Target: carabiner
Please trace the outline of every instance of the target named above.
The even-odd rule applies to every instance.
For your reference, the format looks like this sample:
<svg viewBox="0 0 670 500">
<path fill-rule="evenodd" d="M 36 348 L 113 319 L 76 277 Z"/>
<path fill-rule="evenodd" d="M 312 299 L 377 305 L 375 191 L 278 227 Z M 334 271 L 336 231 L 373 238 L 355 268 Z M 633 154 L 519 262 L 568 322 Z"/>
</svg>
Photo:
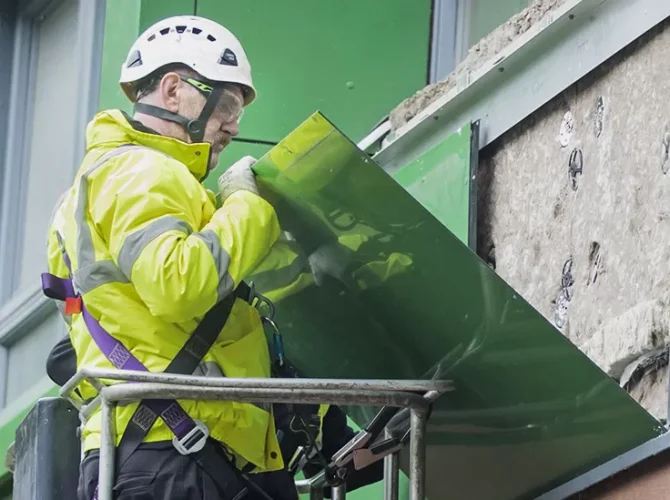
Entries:
<svg viewBox="0 0 670 500">
<path fill-rule="evenodd" d="M 275 353 L 275 357 L 276 357 L 280 367 L 284 367 L 284 352 L 283 341 L 281 333 L 278 327 L 275 322 L 270 318 L 262 315 L 261 319 L 263 323 L 267 323 L 272 327 L 273 331 L 273 341 Z"/>
<path fill-rule="evenodd" d="M 255 285 L 252 281 L 249 285 L 250 291 L 250 304 L 257 309 L 261 313 L 260 309 L 263 304 L 267 306 L 269 310 L 269 314 L 265 316 L 272 320 L 274 319 L 275 313 L 275 307 L 272 301 L 255 290 Z"/>
</svg>

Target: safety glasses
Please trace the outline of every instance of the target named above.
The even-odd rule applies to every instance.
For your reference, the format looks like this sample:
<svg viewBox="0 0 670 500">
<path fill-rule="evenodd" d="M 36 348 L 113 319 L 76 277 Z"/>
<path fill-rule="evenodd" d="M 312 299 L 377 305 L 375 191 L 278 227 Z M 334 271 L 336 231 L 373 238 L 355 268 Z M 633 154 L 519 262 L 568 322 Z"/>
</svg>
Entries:
<svg viewBox="0 0 670 500">
<path fill-rule="evenodd" d="M 239 123 L 244 113 L 244 102 L 239 96 L 228 88 L 224 87 L 220 98 L 215 108 L 225 122 L 230 123 L 235 122 Z M 181 80 L 189 84 L 198 90 L 202 94 L 207 98 L 212 93 L 213 87 L 205 83 L 198 80 L 180 75 Z"/>
</svg>

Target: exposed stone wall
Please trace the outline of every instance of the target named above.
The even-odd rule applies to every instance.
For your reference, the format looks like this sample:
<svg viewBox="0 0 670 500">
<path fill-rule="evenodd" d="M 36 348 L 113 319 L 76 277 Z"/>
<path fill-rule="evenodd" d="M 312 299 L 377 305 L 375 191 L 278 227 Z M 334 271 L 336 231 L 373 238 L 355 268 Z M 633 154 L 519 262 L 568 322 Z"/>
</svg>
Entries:
<svg viewBox="0 0 670 500">
<path fill-rule="evenodd" d="M 666 418 L 668 403 L 668 351 L 670 336 L 670 22 L 665 22 L 571 87 L 480 153 L 478 228 L 478 252 L 505 279 L 647 409 L 661 420 Z M 472 47 L 466 60 L 444 81 L 429 86 L 402 102 L 391 114 L 392 129 L 400 128 L 428 105 L 452 89 L 460 75 L 477 68 L 567 0 L 538 0 Z"/>
<path fill-rule="evenodd" d="M 479 225 L 480 254 L 494 265 L 498 273 L 620 383 L 655 416 L 665 419 L 667 408 L 667 347 L 670 343 L 670 119 L 670 23 L 666 22 L 557 97 L 481 153 Z"/>
</svg>

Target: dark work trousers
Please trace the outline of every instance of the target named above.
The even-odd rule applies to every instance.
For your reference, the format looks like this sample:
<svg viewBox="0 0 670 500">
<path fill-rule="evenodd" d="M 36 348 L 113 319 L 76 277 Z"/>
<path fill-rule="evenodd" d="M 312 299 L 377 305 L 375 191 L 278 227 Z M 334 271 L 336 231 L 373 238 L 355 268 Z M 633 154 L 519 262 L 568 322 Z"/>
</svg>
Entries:
<svg viewBox="0 0 670 500">
<path fill-rule="evenodd" d="M 216 467 L 220 474 L 216 482 L 192 457 L 180 455 L 170 442 L 143 443 L 116 472 L 114 494 L 115 500 L 298 500 L 293 478 L 285 470 L 268 473 L 246 475 L 253 484 L 245 480 L 233 467 L 221 451 L 220 462 Z M 97 450 L 90 450 L 81 463 L 78 491 L 78 500 L 93 500 L 98 478 L 99 454 Z M 259 493 L 259 486 L 267 496 Z M 247 493 L 240 494 L 246 488 Z"/>
</svg>

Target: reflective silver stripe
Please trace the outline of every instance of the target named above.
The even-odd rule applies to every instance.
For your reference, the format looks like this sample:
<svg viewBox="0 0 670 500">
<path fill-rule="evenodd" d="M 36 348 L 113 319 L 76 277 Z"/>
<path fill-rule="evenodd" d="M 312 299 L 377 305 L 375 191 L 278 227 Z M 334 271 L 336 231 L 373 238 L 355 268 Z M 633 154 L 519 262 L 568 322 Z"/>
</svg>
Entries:
<svg viewBox="0 0 670 500">
<path fill-rule="evenodd" d="M 206 230 L 193 234 L 204 241 L 213 257 L 218 272 L 219 282 L 217 289 L 219 302 L 233 291 L 234 281 L 228 272 L 228 268 L 230 261 L 230 257 L 226 250 L 221 247 L 218 236 L 213 230 Z"/>
<path fill-rule="evenodd" d="M 74 274 L 74 280 L 77 284 L 77 289 L 82 295 L 102 285 L 113 283 L 130 283 L 129 279 L 116 265 L 112 260 L 101 260 L 77 269 Z"/>
<path fill-rule="evenodd" d="M 53 300 L 57 307 L 61 315 L 65 321 L 68 326 L 71 327 L 72 321 L 72 317 L 66 314 L 65 301 Z M 55 231 L 57 242 L 59 246 L 64 264 L 65 264 L 65 248 L 63 239 L 61 234 L 57 231 Z M 55 210 L 52 216 L 52 220 L 49 225 L 51 227 L 57 210 Z M 62 203 L 63 197 L 62 195 L 61 198 L 58 203 L 58 204 Z M 60 207 L 58 205 L 57 209 Z"/>
<path fill-rule="evenodd" d="M 78 192 L 77 205 L 75 209 L 75 219 L 77 226 L 77 233 L 76 250 L 78 262 L 77 266 L 78 270 L 75 274 L 73 281 L 74 286 L 78 290 L 82 290 L 79 280 L 85 280 L 85 274 L 81 273 L 84 269 L 95 270 L 91 267 L 95 262 L 95 254 L 91 232 L 86 217 L 88 206 L 88 177 L 108 160 L 134 149 L 146 149 L 141 146 L 131 144 L 127 144 L 119 147 L 106 153 L 93 164 L 87 171 L 83 173 L 80 179 Z"/>
<path fill-rule="evenodd" d="M 48 227 L 50 228 L 52 227 L 57 214 L 60 209 L 63 202 L 69 190 L 64 191 L 59 197 L 53 210 L 50 218 Z"/>
<path fill-rule="evenodd" d="M 156 220 L 153 222 L 127 236 L 124 241 L 118 257 L 119 266 L 122 272 L 129 278 L 130 278 L 133 265 L 139 257 L 143 249 L 155 238 L 168 231 L 179 231 L 189 235 L 193 231 L 188 223 L 175 217 L 167 216 Z"/>
<path fill-rule="evenodd" d="M 72 321 L 72 320 L 71 316 L 66 315 L 65 305 L 65 301 L 54 300 L 51 302 L 55 303 L 62 317 L 68 326 L 69 327 L 71 327 Z"/>
<path fill-rule="evenodd" d="M 221 367 L 217 363 L 213 361 L 204 361 L 194 370 L 193 374 L 194 376 L 215 377 L 220 378 L 225 376 L 222 371 Z M 271 412 L 272 404 L 266 403 L 247 403 L 252 404 L 258 408 L 267 412 Z"/>
<path fill-rule="evenodd" d="M 249 277 L 248 280 L 253 282 L 257 290 L 261 293 L 267 293 L 287 286 L 296 280 L 303 271 L 308 269 L 307 264 L 309 263 L 299 254 L 289 265 L 281 268 L 260 272 Z"/>
<path fill-rule="evenodd" d="M 217 377 L 221 378 L 225 376 L 222 371 L 221 367 L 215 362 L 211 361 L 205 361 L 200 364 L 196 368 L 193 373 L 194 376 L 213 377 Z"/>
</svg>

